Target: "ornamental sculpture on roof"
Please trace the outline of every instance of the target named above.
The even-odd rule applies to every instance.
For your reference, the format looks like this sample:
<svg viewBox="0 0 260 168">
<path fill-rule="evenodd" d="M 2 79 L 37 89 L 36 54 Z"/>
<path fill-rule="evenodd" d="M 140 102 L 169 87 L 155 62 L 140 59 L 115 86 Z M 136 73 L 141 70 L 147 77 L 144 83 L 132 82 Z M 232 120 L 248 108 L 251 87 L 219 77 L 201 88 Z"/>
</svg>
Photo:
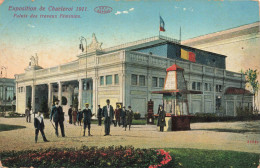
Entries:
<svg viewBox="0 0 260 168">
<path fill-rule="evenodd" d="M 30 57 L 30 59 L 29 66 L 33 67 L 34 66 L 38 66 L 38 58 L 37 53 L 35 57 L 33 56 Z"/>
<path fill-rule="evenodd" d="M 101 45 L 103 44 L 98 42 L 96 37 L 94 32 L 92 35 L 92 41 L 87 47 L 87 52 L 91 52 L 99 50 L 102 50 Z"/>
</svg>

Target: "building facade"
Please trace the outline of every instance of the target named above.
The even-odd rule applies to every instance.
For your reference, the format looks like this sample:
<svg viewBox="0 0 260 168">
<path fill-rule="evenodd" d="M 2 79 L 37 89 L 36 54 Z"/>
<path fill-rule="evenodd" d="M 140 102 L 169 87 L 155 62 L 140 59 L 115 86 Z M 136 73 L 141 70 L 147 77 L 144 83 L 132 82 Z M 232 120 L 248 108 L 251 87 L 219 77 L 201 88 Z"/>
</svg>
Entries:
<svg viewBox="0 0 260 168">
<path fill-rule="evenodd" d="M 245 79 L 244 75 L 226 70 L 226 56 L 205 51 L 182 45 L 176 40 L 162 36 L 158 36 L 145 39 L 109 48 L 103 49 L 93 33 L 91 45 L 87 46 L 87 52 L 79 53 L 77 60 L 63 65 L 49 68 L 43 68 L 38 65 L 38 57 L 32 57 L 29 65 L 23 74 L 14 75 L 16 79 L 17 101 L 17 112 L 23 113 L 26 106 L 31 103 L 33 111 L 37 111 L 41 109 L 44 104 L 50 108 L 54 99 L 60 99 L 66 113 L 69 106 L 78 98 L 79 108 L 84 108 L 84 103 L 88 102 L 95 114 L 99 104 L 102 106 L 106 104 L 106 99 L 109 99 L 114 107 L 117 102 L 122 102 L 124 106 L 131 105 L 134 112 L 140 112 L 143 118 L 147 112 L 147 103 L 150 99 L 154 101 L 154 110 L 157 114 L 158 105 L 163 103 L 161 95 L 151 93 L 163 89 L 166 73 L 166 69 L 173 64 L 177 64 L 184 69 L 184 76 L 189 90 L 202 91 L 200 95 L 188 95 L 189 109 L 189 113 L 214 113 L 222 115 L 236 115 L 236 107 L 241 106 L 252 106 L 252 95 L 244 89 L 245 85 Z M 196 54 L 196 63 L 181 59 L 181 48 Z"/>
<path fill-rule="evenodd" d="M 15 81 L 14 79 L 4 78 L 0 78 L 0 111 L 9 111 L 14 110 L 16 102 L 15 103 L 16 97 Z"/>
<path fill-rule="evenodd" d="M 231 71 L 240 72 L 241 70 L 245 71 L 250 68 L 251 69 L 255 69 L 260 70 L 260 38 L 260 22 L 256 22 L 254 23 L 245 25 L 230 29 L 201 36 L 182 41 L 182 44 L 185 45 L 207 51 L 222 54 L 227 56 L 227 61 L 226 59 L 227 64 L 226 68 Z M 260 95 L 258 94 L 256 98 L 256 105 L 260 110 Z M 245 87 L 251 91 L 250 85 Z M 260 77 L 258 74 L 258 81 L 260 81 Z"/>
</svg>

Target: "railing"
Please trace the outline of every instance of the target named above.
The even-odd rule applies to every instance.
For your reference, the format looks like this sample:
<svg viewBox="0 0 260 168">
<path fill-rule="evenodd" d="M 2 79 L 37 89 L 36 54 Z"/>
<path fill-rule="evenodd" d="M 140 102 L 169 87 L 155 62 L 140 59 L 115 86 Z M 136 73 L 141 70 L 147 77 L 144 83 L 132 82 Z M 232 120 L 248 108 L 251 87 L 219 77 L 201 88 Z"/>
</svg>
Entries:
<svg viewBox="0 0 260 168">
<path fill-rule="evenodd" d="M 75 62 L 74 62 L 63 65 L 60 66 L 60 71 L 64 71 L 77 69 L 79 65 L 78 62 L 79 61 Z"/>
<path fill-rule="evenodd" d="M 114 52 L 109 54 L 105 54 L 97 57 L 97 63 L 100 64 L 104 64 L 108 63 L 115 62 L 122 60 L 122 57 L 119 57 L 124 53 L 121 51 L 117 52 Z"/>
<path fill-rule="evenodd" d="M 164 36 L 159 35 L 161 36 L 156 36 L 139 40 L 132 42 L 127 43 L 112 47 L 104 49 L 102 50 L 105 52 L 107 52 L 121 49 L 129 47 L 134 46 L 145 43 L 150 42 L 157 40 L 163 40 L 170 41 L 176 43 L 178 43 L 179 45 L 180 41 L 175 39 Z"/>
</svg>

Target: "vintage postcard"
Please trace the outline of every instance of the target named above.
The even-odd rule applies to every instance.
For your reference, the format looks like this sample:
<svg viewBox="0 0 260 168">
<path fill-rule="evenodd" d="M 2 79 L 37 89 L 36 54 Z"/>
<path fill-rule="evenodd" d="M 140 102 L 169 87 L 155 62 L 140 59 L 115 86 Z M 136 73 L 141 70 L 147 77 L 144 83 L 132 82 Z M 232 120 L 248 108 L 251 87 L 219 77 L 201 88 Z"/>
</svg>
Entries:
<svg viewBox="0 0 260 168">
<path fill-rule="evenodd" d="M 147 167 L 151 168 L 164 167 L 248 167 L 253 168 L 260 167 L 260 115 L 259 111 L 260 31 L 260 0 L 105 0 L 0 0 L 0 163 L 0 167 Z"/>
</svg>

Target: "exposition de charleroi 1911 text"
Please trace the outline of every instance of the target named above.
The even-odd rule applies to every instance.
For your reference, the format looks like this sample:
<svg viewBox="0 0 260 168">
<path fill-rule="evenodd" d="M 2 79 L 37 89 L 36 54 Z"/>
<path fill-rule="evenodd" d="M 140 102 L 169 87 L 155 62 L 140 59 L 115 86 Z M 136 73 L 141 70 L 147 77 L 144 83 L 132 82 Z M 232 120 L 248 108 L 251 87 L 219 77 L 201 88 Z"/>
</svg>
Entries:
<svg viewBox="0 0 260 168">
<path fill-rule="evenodd" d="M 11 11 L 17 12 L 21 12 L 28 11 L 28 12 L 33 11 L 38 11 L 42 12 L 46 11 L 53 12 L 70 12 L 74 10 L 80 12 L 87 11 L 87 7 L 58 7 L 50 6 L 46 8 L 47 7 L 40 7 L 40 8 L 28 6 L 23 7 L 19 7 L 9 6 L 8 10 Z M 36 15 L 30 14 L 32 15 L 24 14 L 19 14 L 15 13 L 14 16 L 16 18 L 28 18 L 34 16 L 32 17 L 38 18 L 36 17 L 43 18 L 58 18 L 58 15 L 60 19 L 61 18 L 80 18 L 80 15 L 76 15 L 64 14 L 59 13 L 59 15 L 54 14 L 49 15 L 43 14 Z"/>
</svg>

